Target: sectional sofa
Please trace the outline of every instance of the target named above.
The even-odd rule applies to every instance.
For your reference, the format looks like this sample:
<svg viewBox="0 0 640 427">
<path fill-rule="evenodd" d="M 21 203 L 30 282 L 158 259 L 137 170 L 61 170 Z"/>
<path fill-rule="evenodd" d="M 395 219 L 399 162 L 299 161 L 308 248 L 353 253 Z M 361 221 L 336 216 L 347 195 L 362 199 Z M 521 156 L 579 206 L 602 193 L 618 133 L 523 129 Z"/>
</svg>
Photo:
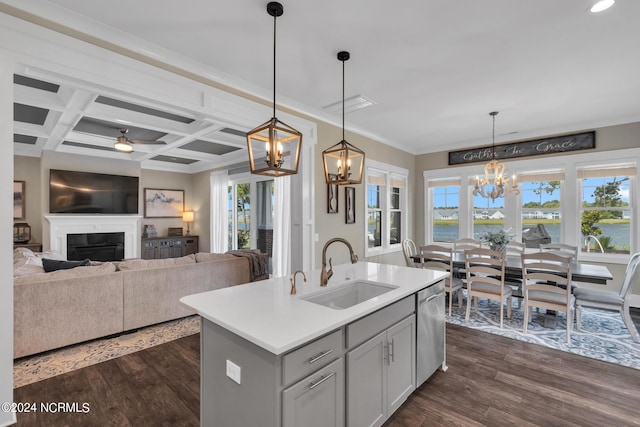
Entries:
<svg viewBox="0 0 640 427">
<path fill-rule="evenodd" d="M 25 249 L 14 253 L 14 357 L 18 358 L 73 344 L 187 316 L 194 314 L 178 302 L 182 296 L 235 285 L 251 281 L 250 264 L 248 258 L 225 254 L 200 253 L 184 257 L 159 260 L 126 260 L 119 263 L 108 262 L 45 273 L 37 259 L 48 254 L 29 254 Z M 254 281 L 268 278 L 268 273 L 254 278 Z"/>
</svg>

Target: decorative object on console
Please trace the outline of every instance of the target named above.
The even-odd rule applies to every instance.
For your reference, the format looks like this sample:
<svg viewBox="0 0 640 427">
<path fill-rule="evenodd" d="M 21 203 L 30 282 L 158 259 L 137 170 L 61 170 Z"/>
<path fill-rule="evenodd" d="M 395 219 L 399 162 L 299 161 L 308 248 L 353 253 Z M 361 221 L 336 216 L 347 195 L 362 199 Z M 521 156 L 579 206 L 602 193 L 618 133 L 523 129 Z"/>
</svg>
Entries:
<svg viewBox="0 0 640 427">
<path fill-rule="evenodd" d="M 339 207 L 338 198 L 339 197 L 338 190 L 338 184 L 332 182 L 332 183 L 327 184 L 328 197 L 327 202 L 328 203 L 327 208 L 327 213 L 338 213 L 338 205 Z M 332 174 L 330 179 L 337 179 L 337 177 Z"/>
<path fill-rule="evenodd" d="M 297 174 L 302 138 L 302 133 L 280 121 L 276 117 L 276 17 L 283 15 L 283 5 L 277 2 L 268 2 L 267 7 L 268 14 L 274 18 L 273 57 L 273 117 L 246 134 L 251 173 L 275 177 Z M 265 166 L 260 166 L 263 161 Z"/>
<path fill-rule="evenodd" d="M 184 210 L 184 190 L 168 190 L 164 189 L 144 188 L 144 217 L 149 218 L 181 218 Z"/>
<path fill-rule="evenodd" d="M 192 211 L 184 211 L 182 215 L 182 220 L 187 223 L 187 227 L 186 236 L 190 236 L 190 223 L 194 221 L 194 212 Z"/>
<path fill-rule="evenodd" d="M 25 219 L 25 181 L 14 181 L 13 188 L 13 202 L 14 210 L 13 219 Z"/>
<path fill-rule="evenodd" d="M 15 223 L 13 227 L 13 243 L 28 243 L 31 239 L 31 227 L 26 223 Z"/>
<path fill-rule="evenodd" d="M 345 213 L 345 224 L 352 224 L 356 222 L 355 217 L 355 187 L 345 187 L 345 204 L 346 208 Z"/>
<path fill-rule="evenodd" d="M 365 153 L 345 140 L 345 129 L 344 122 L 345 110 L 344 106 L 345 96 L 345 61 L 349 60 L 350 56 L 349 52 L 342 51 L 337 54 L 338 60 L 342 61 L 342 72 L 343 76 L 342 81 L 342 140 L 338 143 L 330 147 L 322 152 L 325 176 L 325 179 L 328 184 L 334 183 L 340 185 L 357 184 L 361 184 L 365 157 Z"/>
<path fill-rule="evenodd" d="M 183 234 L 183 228 L 181 227 L 169 227 L 168 230 L 168 236 L 182 236 Z"/>
<path fill-rule="evenodd" d="M 142 235 L 143 238 L 146 238 L 157 237 L 157 231 L 154 224 L 146 224 L 145 226 L 144 224 L 144 229 Z"/>
<path fill-rule="evenodd" d="M 495 111 L 490 113 L 493 119 L 492 146 L 492 154 L 491 161 L 485 165 L 484 171 L 485 175 L 482 181 L 477 175 L 473 196 L 480 195 L 485 198 L 489 198 L 493 200 L 500 197 L 503 197 L 512 192 L 516 194 L 520 193 L 517 184 L 515 175 L 512 176 L 511 185 L 509 184 L 509 180 L 505 175 L 505 168 L 504 164 L 496 160 L 495 143 L 495 117 L 499 112 Z"/>
</svg>

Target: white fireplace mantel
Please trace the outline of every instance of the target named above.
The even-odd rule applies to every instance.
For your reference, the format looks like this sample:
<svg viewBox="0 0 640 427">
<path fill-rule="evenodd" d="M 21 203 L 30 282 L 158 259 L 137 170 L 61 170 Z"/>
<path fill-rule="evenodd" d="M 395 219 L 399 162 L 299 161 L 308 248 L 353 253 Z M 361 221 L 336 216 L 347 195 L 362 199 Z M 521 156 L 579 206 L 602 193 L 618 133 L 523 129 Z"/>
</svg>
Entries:
<svg viewBox="0 0 640 427">
<path fill-rule="evenodd" d="M 139 246 L 140 238 L 140 221 L 143 216 L 137 215 L 48 215 L 44 217 L 49 223 L 50 249 L 63 255 L 66 260 L 67 256 L 67 234 L 94 233 L 124 232 L 125 236 L 124 247 L 124 254 L 125 258 L 134 258 L 139 256 L 140 250 Z"/>
</svg>

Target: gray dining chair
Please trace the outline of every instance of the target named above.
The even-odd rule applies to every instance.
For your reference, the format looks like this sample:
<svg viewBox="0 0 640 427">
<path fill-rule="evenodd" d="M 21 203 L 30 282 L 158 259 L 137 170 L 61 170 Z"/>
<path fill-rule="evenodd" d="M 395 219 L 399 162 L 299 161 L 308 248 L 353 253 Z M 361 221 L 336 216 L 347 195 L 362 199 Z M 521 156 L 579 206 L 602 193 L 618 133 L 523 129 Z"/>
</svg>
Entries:
<svg viewBox="0 0 640 427">
<path fill-rule="evenodd" d="M 548 310 L 561 311 L 566 313 L 566 335 L 567 343 L 570 343 L 570 334 L 573 326 L 575 307 L 575 297 L 572 293 L 572 274 L 570 257 L 563 256 L 552 252 L 535 252 L 521 255 L 523 278 L 524 304 L 524 312 L 523 333 L 527 333 L 527 328 L 530 317 L 530 307 L 536 307 Z"/>
<path fill-rule="evenodd" d="M 640 281 L 640 252 L 631 256 L 627 266 L 623 283 L 619 291 L 615 292 L 584 288 L 578 288 L 574 290 L 576 301 L 577 330 L 581 330 L 581 321 L 582 307 L 588 307 L 606 310 L 616 310 L 620 312 L 624 323 L 630 334 L 635 342 L 639 342 L 638 333 L 631 318 L 629 313 L 631 292 L 633 287 L 638 285 Z"/>
</svg>

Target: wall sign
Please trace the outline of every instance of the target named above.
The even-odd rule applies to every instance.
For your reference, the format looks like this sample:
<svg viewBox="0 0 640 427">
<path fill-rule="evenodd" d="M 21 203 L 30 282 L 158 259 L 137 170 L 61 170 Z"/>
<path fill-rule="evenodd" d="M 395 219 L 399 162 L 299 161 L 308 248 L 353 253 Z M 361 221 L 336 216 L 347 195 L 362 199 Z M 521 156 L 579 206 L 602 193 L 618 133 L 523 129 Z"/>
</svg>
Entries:
<svg viewBox="0 0 640 427">
<path fill-rule="evenodd" d="M 500 145 L 495 146 L 496 159 L 507 159 L 557 153 L 561 153 L 595 148 L 595 131 L 581 133 L 540 139 Z M 449 165 L 452 165 L 490 161 L 492 158 L 492 147 L 489 146 L 472 149 L 449 152 Z"/>
</svg>

